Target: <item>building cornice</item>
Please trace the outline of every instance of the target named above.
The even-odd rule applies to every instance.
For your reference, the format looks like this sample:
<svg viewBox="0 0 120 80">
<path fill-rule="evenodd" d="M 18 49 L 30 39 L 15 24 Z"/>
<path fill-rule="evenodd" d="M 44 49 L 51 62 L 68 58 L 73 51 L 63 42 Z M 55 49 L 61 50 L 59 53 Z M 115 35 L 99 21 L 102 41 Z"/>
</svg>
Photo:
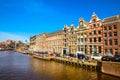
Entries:
<svg viewBox="0 0 120 80">
<path fill-rule="evenodd" d="M 105 24 L 115 23 L 116 22 L 120 22 L 120 20 L 115 20 L 117 21 L 112 21 L 106 22 L 102 22 L 103 26 Z"/>
</svg>

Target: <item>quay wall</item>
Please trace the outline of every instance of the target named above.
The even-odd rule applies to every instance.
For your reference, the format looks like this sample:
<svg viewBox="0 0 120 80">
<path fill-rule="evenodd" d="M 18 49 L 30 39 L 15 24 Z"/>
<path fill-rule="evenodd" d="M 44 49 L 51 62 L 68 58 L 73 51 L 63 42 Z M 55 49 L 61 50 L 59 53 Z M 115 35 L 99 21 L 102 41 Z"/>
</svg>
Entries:
<svg viewBox="0 0 120 80">
<path fill-rule="evenodd" d="M 102 61 L 101 64 L 101 72 L 115 76 L 120 77 L 120 62 L 112 62 Z"/>
<path fill-rule="evenodd" d="M 107 74 L 114 76 L 120 77 L 120 62 L 116 62 L 104 61 L 97 61 L 97 63 L 95 62 L 90 62 L 80 63 L 75 61 L 71 61 L 61 58 L 54 58 L 56 57 L 52 58 L 51 57 L 47 58 L 39 58 L 37 55 L 36 58 L 38 58 L 44 60 L 48 60 L 48 58 L 50 62 L 51 60 L 56 62 L 70 65 L 75 66 L 82 67 L 90 69 L 93 69 L 101 72 Z M 33 54 L 29 53 L 27 53 L 28 55 L 29 54 L 34 57 L 35 57 Z M 26 53 L 23 53 L 25 54 L 26 54 Z"/>
</svg>

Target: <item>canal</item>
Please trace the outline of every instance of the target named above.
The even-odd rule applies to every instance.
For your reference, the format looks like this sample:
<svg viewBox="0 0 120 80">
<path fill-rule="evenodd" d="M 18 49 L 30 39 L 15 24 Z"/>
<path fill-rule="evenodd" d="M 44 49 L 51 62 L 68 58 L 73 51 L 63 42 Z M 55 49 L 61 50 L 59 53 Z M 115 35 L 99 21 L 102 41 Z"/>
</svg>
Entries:
<svg viewBox="0 0 120 80">
<path fill-rule="evenodd" d="M 58 63 L 51 61 L 52 62 L 48 61 L 40 60 L 36 59 L 31 56 L 22 54 L 17 52 L 7 51 L 0 51 L 0 80 L 120 80 L 120 78 L 119 78 L 112 76 L 96 72 L 97 71 L 81 68 L 76 67 L 63 64 Z"/>
</svg>

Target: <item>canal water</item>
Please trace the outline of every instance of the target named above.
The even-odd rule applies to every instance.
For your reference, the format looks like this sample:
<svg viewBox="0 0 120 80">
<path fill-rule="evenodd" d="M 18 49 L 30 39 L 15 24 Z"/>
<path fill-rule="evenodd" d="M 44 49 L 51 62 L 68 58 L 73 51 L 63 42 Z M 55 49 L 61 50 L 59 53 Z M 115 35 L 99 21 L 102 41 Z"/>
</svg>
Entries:
<svg viewBox="0 0 120 80">
<path fill-rule="evenodd" d="M 81 68 L 80 68 L 72 66 L 59 63 L 51 61 L 52 62 L 48 61 L 40 60 L 36 59 L 31 56 L 22 54 L 17 52 L 7 51 L 0 51 L 0 80 L 120 80 L 120 78 L 115 77 L 108 75 L 96 72 L 97 71 Z"/>
</svg>

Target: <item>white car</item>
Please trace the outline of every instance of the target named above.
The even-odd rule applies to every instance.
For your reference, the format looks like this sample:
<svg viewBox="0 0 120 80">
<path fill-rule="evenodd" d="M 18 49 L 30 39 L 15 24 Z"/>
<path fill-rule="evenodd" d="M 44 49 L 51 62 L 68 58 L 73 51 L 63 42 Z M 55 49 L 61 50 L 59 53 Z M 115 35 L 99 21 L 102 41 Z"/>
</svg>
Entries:
<svg viewBox="0 0 120 80">
<path fill-rule="evenodd" d="M 93 54 L 92 56 L 91 54 L 91 59 L 96 60 L 101 60 L 102 56 L 98 54 Z"/>
</svg>

